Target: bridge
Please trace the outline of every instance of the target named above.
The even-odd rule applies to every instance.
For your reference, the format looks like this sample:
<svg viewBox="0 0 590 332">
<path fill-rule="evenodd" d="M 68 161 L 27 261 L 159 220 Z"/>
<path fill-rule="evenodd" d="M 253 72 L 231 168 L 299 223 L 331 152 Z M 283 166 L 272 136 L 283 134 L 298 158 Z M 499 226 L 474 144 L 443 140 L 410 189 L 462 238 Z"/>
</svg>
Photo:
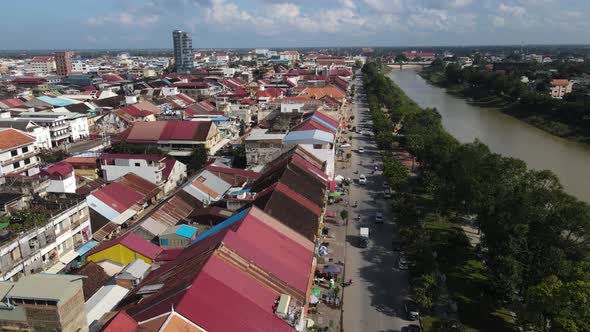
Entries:
<svg viewBox="0 0 590 332">
<path fill-rule="evenodd" d="M 404 63 L 388 64 L 389 67 L 396 70 L 413 69 L 411 70 L 418 69 L 422 69 L 427 66 L 428 66 L 432 63 L 430 62 L 406 62 L 408 63 Z"/>
</svg>

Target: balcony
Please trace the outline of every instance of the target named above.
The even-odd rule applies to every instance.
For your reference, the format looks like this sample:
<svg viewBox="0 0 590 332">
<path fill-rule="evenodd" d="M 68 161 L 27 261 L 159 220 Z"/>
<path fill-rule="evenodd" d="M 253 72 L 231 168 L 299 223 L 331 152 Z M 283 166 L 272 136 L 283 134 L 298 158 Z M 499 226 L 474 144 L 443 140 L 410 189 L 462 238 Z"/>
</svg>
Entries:
<svg viewBox="0 0 590 332">
<path fill-rule="evenodd" d="M 67 138 L 71 136 L 71 134 L 70 132 L 66 132 L 66 133 L 53 136 L 52 134 L 51 139 L 53 141 L 59 141 Z"/>
<path fill-rule="evenodd" d="M 38 152 L 37 150 L 33 150 L 10 158 L 10 159 L 5 160 L 0 164 L 3 166 L 22 160 L 28 158 L 32 157 L 38 154 Z"/>
<path fill-rule="evenodd" d="M 54 126 L 48 126 L 51 132 L 59 130 L 67 129 L 69 126 L 69 124 L 67 123 L 63 123 L 65 124 L 62 124 Z"/>
</svg>

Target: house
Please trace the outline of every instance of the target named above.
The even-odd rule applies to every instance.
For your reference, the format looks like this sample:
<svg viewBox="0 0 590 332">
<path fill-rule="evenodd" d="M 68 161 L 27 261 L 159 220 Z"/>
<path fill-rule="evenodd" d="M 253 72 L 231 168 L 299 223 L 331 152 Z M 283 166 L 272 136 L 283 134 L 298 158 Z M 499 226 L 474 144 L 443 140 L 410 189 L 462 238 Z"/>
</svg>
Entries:
<svg viewBox="0 0 590 332">
<path fill-rule="evenodd" d="M 38 112 L 26 112 L 20 113 L 16 119 L 20 121 L 32 121 L 41 126 L 47 127 L 50 129 L 51 135 L 52 146 L 55 147 L 66 142 L 75 142 L 81 139 L 87 138 L 90 135 L 88 121 L 86 115 L 67 111 L 42 111 Z"/>
<path fill-rule="evenodd" d="M 88 254 L 88 261 L 99 262 L 105 260 L 113 261 L 120 264 L 127 265 L 137 259 L 140 259 L 151 265 L 158 254 L 162 253 L 162 248 L 155 245 L 131 232 L 129 232 L 124 235 L 114 240 L 103 243 L 91 250 Z"/>
<path fill-rule="evenodd" d="M 188 246 L 196 237 L 198 230 L 197 228 L 187 225 L 177 225 L 168 228 L 164 232 L 159 235 L 160 246 L 164 248 L 183 248 Z"/>
<path fill-rule="evenodd" d="M 253 171 L 244 170 L 236 168 L 222 167 L 213 165 L 209 165 L 205 167 L 207 170 L 216 176 L 229 183 L 234 187 L 241 187 L 245 184 L 253 181 L 257 179 L 261 174 Z"/>
<path fill-rule="evenodd" d="M 182 189 L 184 191 L 200 202 L 201 206 L 207 206 L 221 200 L 226 192 L 231 188 L 231 184 L 226 182 L 209 171 L 205 169 L 193 177 Z"/>
<path fill-rule="evenodd" d="M 561 99 L 564 95 L 572 92 L 572 88 L 574 82 L 566 79 L 553 79 L 551 82 L 551 91 L 550 93 L 552 98 Z"/>
<path fill-rule="evenodd" d="M 156 116 L 162 112 L 157 106 L 147 101 L 142 101 L 135 104 L 116 109 L 104 115 L 96 124 L 100 131 L 110 134 L 117 134 L 123 131 L 131 124 L 135 122 L 148 121 L 156 121 Z"/>
<path fill-rule="evenodd" d="M 8 174 L 16 174 L 30 176 L 39 173 L 39 165 L 38 150 L 36 144 L 36 138 L 19 130 L 10 128 L 12 129 L 0 129 L 0 184 L 2 181 L 2 177 Z"/>
<path fill-rule="evenodd" d="M 154 184 L 133 173 L 129 173 L 87 196 L 86 200 L 90 209 L 94 212 L 92 220 L 93 224 L 93 229 L 97 231 L 109 223 L 113 223 L 119 226 L 135 218 L 149 203 L 153 202 L 160 193 L 160 189 Z M 94 238 L 100 241 L 103 239 Z"/>
<path fill-rule="evenodd" d="M 34 56 L 30 61 L 25 64 L 25 71 L 30 73 L 34 73 L 41 76 L 49 74 L 56 71 L 56 66 L 54 57 L 48 56 Z"/>
<path fill-rule="evenodd" d="M 91 156 L 75 156 L 71 157 L 68 157 L 65 161 L 73 167 L 75 175 L 87 179 L 94 180 L 98 178 L 99 169 L 98 164 L 98 158 Z"/>
<path fill-rule="evenodd" d="M 141 177 L 162 188 L 164 194 L 168 194 L 184 181 L 187 175 L 186 169 L 186 165 L 173 158 L 155 155 L 135 154 L 107 154 L 103 153 L 99 158 L 100 168 L 102 172 L 103 178 L 110 182 L 115 180 L 131 172 Z"/>
<path fill-rule="evenodd" d="M 156 121 L 154 122 L 138 122 L 134 123 L 126 130 L 117 136 L 113 141 L 124 141 L 130 144 L 139 144 L 153 146 L 157 147 L 172 156 L 189 156 L 192 152 L 194 147 L 201 144 L 210 149 L 221 141 L 221 135 L 216 125 L 210 121 Z"/>
<path fill-rule="evenodd" d="M 73 167 L 66 162 L 60 162 L 42 170 L 41 175 L 49 178 L 49 185 L 47 189 L 48 192 L 57 193 L 75 193 L 77 188 L 76 179 Z"/>
<path fill-rule="evenodd" d="M 193 98 L 197 98 L 200 96 L 206 97 L 215 95 L 221 92 L 221 88 L 216 85 L 201 81 L 197 82 L 181 82 L 173 83 L 172 86 L 177 88 L 182 93 Z"/>
<path fill-rule="evenodd" d="M 283 140 L 283 145 L 287 148 L 298 145 L 302 148 L 306 149 L 316 157 L 325 163 L 326 167 L 325 172 L 331 180 L 333 179 L 335 170 L 335 147 L 334 143 L 335 137 L 332 133 L 317 129 L 312 130 L 293 130 L 286 135 Z"/>
<path fill-rule="evenodd" d="M 37 124 L 33 121 L 19 121 L 12 118 L 8 118 L 4 119 L 0 119 L 0 128 L 11 128 L 19 130 L 23 132 L 36 138 L 36 144 L 37 148 L 41 150 L 45 149 L 48 150 L 52 148 L 50 129 L 46 127 L 41 126 Z"/>
<path fill-rule="evenodd" d="M 263 165 L 271 161 L 283 152 L 283 139 L 286 135 L 283 133 L 270 133 L 268 129 L 255 128 L 251 130 L 244 140 L 247 160 L 247 165 Z"/>
<path fill-rule="evenodd" d="M 89 330 L 86 318 L 82 285 L 82 281 L 79 276 L 67 275 L 35 274 L 23 277 L 16 282 L 0 282 L 0 289 L 2 300 L 0 314 L 0 329 L 7 331 L 79 331 L 84 332 Z"/>
<path fill-rule="evenodd" d="M 150 269 L 150 265 L 145 262 L 141 259 L 136 259 L 128 265 L 115 276 L 116 284 L 127 289 L 130 289 L 136 286 L 144 277 Z"/>
<path fill-rule="evenodd" d="M 200 235 L 191 246 L 178 253 L 175 258 L 149 273 L 140 284 L 127 295 L 116 309 L 120 311 L 105 329 L 127 326 L 139 330 L 155 323 L 155 319 L 162 319 L 158 325 L 160 331 L 172 331 L 174 327 L 189 331 L 294 331 L 303 329 L 315 266 L 313 243 L 294 232 L 258 209 L 252 208 L 243 211 Z M 274 310 L 279 299 L 278 307 L 288 306 L 290 315 L 284 315 L 281 310 Z M 183 325 L 166 325 L 179 323 L 184 321 Z M 165 296 L 173 292 L 176 296 Z M 129 323 L 130 319 L 138 325 Z M 121 313 L 123 322 L 118 318 Z M 231 311 L 231 320 L 227 316 Z"/>
</svg>

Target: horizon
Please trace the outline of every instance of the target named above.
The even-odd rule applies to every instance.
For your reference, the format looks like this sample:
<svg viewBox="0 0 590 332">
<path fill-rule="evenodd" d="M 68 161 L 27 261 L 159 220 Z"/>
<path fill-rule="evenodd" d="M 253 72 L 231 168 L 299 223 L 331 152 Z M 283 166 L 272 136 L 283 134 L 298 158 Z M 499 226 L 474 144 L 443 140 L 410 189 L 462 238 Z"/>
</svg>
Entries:
<svg viewBox="0 0 590 332">
<path fill-rule="evenodd" d="M 95 49 L 167 49 L 172 47 L 172 31 L 177 29 L 191 33 L 194 49 L 288 48 L 342 47 L 365 44 L 369 47 L 430 47 L 518 45 L 525 41 L 530 45 L 588 45 L 590 41 L 587 31 L 590 26 L 582 14 L 590 12 L 590 3 L 579 0 L 557 1 L 553 0 L 326 0 L 320 2 L 308 0 L 154 0 L 147 2 L 136 0 L 106 0 L 99 3 L 83 3 L 65 0 L 58 2 L 41 2 L 35 6 L 22 2 L 9 2 L 4 5 L 5 13 L 12 13 L 0 23 L 0 27 L 13 33 L 4 36 L 1 50 Z"/>
</svg>

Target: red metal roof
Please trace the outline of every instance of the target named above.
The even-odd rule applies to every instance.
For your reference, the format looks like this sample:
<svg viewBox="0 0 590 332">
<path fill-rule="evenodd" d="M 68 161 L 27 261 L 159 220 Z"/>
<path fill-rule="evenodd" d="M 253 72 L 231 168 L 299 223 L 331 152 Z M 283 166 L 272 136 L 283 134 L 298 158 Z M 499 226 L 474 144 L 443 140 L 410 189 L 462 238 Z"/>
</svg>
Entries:
<svg viewBox="0 0 590 332">
<path fill-rule="evenodd" d="M 168 178 L 174 167 L 176 162 L 176 159 L 172 158 L 167 158 L 164 160 L 165 166 L 165 167 L 162 173 L 163 178 L 168 179 Z"/>
<path fill-rule="evenodd" d="M 138 159 L 152 161 L 161 161 L 167 157 L 151 154 L 126 154 L 106 153 L 102 153 L 99 158 L 99 159 L 103 160 L 108 159 Z"/>
<path fill-rule="evenodd" d="M 31 77 L 18 77 L 20 78 L 16 78 L 11 82 L 14 84 L 41 84 L 49 82 L 47 80 L 43 78 Z"/>
<path fill-rule="evenodd" d="M 106 327 L 101 331 L 106 332 L 112 332 L 131 331 L 135 331 L 139 323 L 132 318 L 124 311 L 120 311 L 111 321 L 107 323 Z"/>
<path fill-rule="evenodd" d="M 210 171 L 216 173 L 235 174 L 251 178 L 256 178 L 261 175 L 259 174 L 261 173 L 234 168 L 222 167 L 212 165 L 208 165 L 206 168 Z"/>
<path fill-rule="evenodd" d="M 16 98 L 12 98 L 14 99 L 6 99 L 0 100 L 0 107 L 4 106 L 3 105 L 8 108 L 15 107 L 19 106 L 24 105 L 24 101 L 21 101 L 23 100 Z"/>
<path fill-rule="evenodd" d="M 319 111 L 317 111 L 312 114 L 319 118 L 323 120 L 329 124 L 337 128 L 338 128 L 338 121 L 327 115 Z"/>
<path fill-rule="evenodd" d="M 131 232 L 129 232 L 122 236 L 122 237 L 112 240 L 104 243 L 92 249 L 88 254 L 89 256 L 119 244 L 124 246 L 133 251 L 153 260 L 164 250 L 158 246 Z"/>
<path fill-rule="evenodd" d="M 117 182 L 114 182 L 93 193 L 92 195 L 107 205 L 115 210 L 120 213 L 124 212 L 136 204 L 138 204 L 143 200 L 144 196 Z"/>
<path fill-rule="evenodd" d="M 73 167 L 68 163 L 64 161 L 62 161 L 47 168 L 43 170 L 43 174 L 46 174 L 51 176 L 55 176 L 63 178 L 68 176 L 72 174 L 74 171 Z"/>
</svg>

